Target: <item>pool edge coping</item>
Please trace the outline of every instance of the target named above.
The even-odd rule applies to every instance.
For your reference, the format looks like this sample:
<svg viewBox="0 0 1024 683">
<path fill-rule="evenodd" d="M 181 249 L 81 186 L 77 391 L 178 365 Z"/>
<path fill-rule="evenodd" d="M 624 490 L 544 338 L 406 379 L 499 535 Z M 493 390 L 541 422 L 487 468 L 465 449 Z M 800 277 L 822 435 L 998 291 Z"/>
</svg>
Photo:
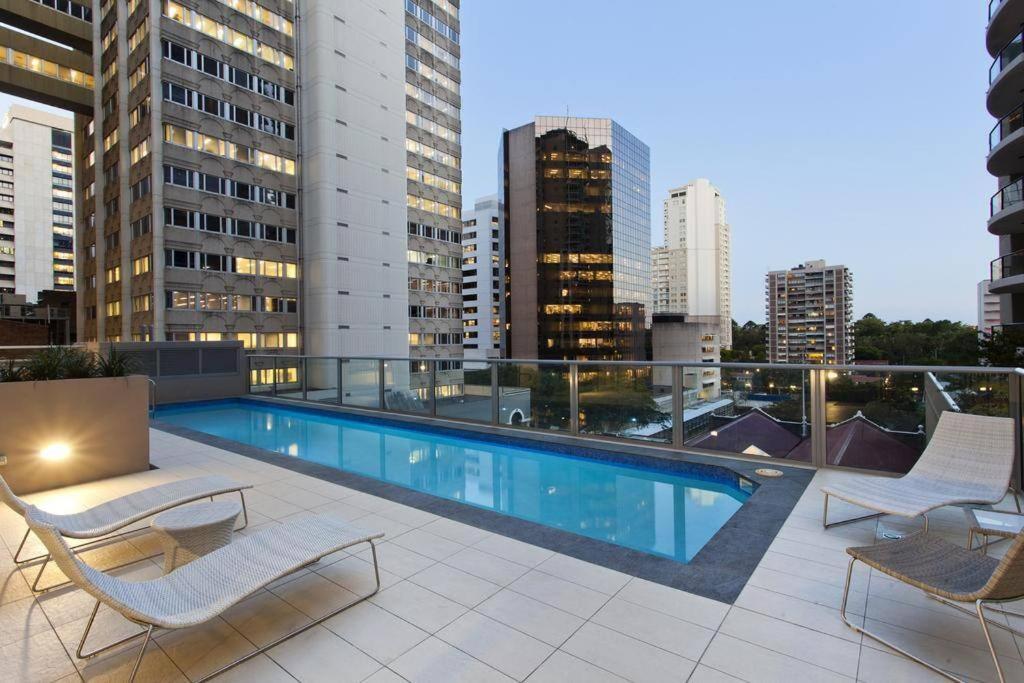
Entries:
<svg viewBox="0 0 1024 683">
<path fill-rule="evenodd" d="M 688 564 L 455 501 L 325 465 L 284 456 L 278 453 L 159 420 L 154 418 L 149 425 L 155 429 L 418 509 L 633 576 L 729 604 L 734 603 L 814 475 L 814 470 L 780 466 L 787 476 L 774 479 L 755 475 L 758 463 L 684 452 L 673 458 L 629 454 L 628 462 L 645 461 L 660 470 L 672 470 L 671 465 L 708 465 L 733 472 L 758 484 L 754 492 Z M 622 457 L 604 442 L 586 446 L 587 454 L 612 463 L 627 464 L 615 457 L 600 457 L 601 452 Z M 407 427 L 410 423 L 373 416 L 372 420 Z M 541 447 L 536 440 L 521 440 L 525 447 Z M 344 415 L 342 411 L 318 410 L 312 405 L 310 411 Z M 452 429 L 465 432 L 467 438 L 479 437 L 475 431 Z M 294 403 L 273 403 L 292 409 Z M 215 402 L 228 404 L 232 399 Z"/>
</svg>

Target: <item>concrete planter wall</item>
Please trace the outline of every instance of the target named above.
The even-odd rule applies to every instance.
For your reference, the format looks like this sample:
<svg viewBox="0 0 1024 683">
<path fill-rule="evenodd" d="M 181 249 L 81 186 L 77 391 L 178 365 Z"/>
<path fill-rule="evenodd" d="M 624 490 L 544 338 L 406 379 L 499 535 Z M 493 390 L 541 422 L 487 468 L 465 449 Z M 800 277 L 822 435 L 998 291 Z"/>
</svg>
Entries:
<svg viewBox="0 0 1024 683">
<path fill-rule="evenodd" d="M 6 464 L 0 464 L 0 473 L 18 495 L 149 470 L 148 380 L 144 375 L 130 377 L 77 379 L 31 382 L 0 383 L 0 460 L 6 457 Z M 40 455 L 48 448 L 65 456 L 58 459 L 48 459 Z"/>
</svg>

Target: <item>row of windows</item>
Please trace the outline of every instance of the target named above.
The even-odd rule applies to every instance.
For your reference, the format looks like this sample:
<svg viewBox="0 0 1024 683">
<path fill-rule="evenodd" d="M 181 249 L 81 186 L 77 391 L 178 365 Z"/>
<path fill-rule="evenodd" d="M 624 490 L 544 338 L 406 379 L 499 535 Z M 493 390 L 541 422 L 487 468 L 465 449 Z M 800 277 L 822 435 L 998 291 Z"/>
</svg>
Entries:
<svg viewBox="0 0 1024 683">
<path fill-rule="evenodd" d="M 92 22 L 92 7 L 68 0 L 33 0 L 34 2 L 67 14 L 78 19 L 89 22 Z"/>
<path fill-rule="evenodd" d="M 415 222 L 408 222 L 408 233 L 410 234 L 455 244 L 461 244 L 462 237 L 458 231 L 437 227 L 427 224 Z"/>
<path fill-rule="evenodd" d="M 244 349 L 260 348 L 270 348 L 277 349 L 298 347 L 298 334 L 294 332 L 266 333 L 244 332 L 225 333 L 215 332 L 172 332 L 168 334 L 168 341 L 210 341 L 237 340 L 241 342 Z M 253 378 L 253 384 L 268 384 L 273 382 L 272 370 L 252 370 L 251 374 Z M 277 370 L 278 382 L 297 381 L 297 368 L 281 368 Z"/>
<path fill-rule="evenodd" d="M 421 142 L 407 138 L 406 143 L 406 148 L 408 152 L 412 152 L 432 161 L 458 169 L 460 168 L 460 161 L 459 157 L 443 151 Z"/>
<path fill-rule="evenodd" d="M 448 255 L 423 252 L 415 250 L 408 250 L 407 254 L 408 262 L 414 264 L 418 264 L 449 268 L 461 268 L 461 259 L 457 257 L 453 257 Z"/>
<path fill-rule="evenodd" d="M 95 83 L 92 75 L 4 46 L 0 46 L 0 62 L 6 63 L 15 67 L 39 73 L 45 76 L 91 89 Z"/>
<path fill-rule="evenodd" d="M 149 17 L 147 15 L 134 32 L 130 35 L 127 43 L 129 54 L 138 46 L 148 37 L 149 27 Z M 112 34 L 116 35 L 116 31 L 111 31 Z"/>
<path fill-rule="evenodd" d="M 135 89 L 145 78 L 148 74 L 149 64 L 148 56 L 129 74 L 129 90 Z"/>
<path fill-rule="evenodd" d="M 410 111 L 406 112 L 407 123 L 429 133 L 453 143 L 459 144 L 461 140 L 461 134 L 430 119 Z"/>
<path fill-rule="evenodd" d="M 452 103 L 412 84 L 407 82 L 406 85 L 406 94 L 411 97 L 441 112 L 454 118 L 459 118 L 459 107 Z"/>
<path fill-rule="evenodd" d="M 461 293 L 463 288 L 462 283 L 443 280 L 434 280 L 422 278 L 409 278 L 409 289 L 415 291 L 446 293 Z"/>
<path fill-rule="evenodd" d="M 265 25 L 283 33 L 289 36 L 293 36 L 293 27 L 292 22 L 280 15 L 259 5 L 251 0 L 218 0 L 223 4 L 229 6 L 237 11 L 250 17 Z"/>
<path fill-rule="evenodd" d="M 289 175 L 295 175 L 295 160 L 236 143 L 172 124 L 164 123 L 164 138 L 165 142 L 262 168 L 268 170 Z"/>
<path fill-rule="evenodd" d="M 429 66 L 421 62 L 411 55 L 406 54 L 406 67 L 441 87 L 451 92 L 457 97 L 459 93 L 459 83 Z"/>
<path fill-rule="evenodd" d="M 169 184 L 227 196 L 243 200 L 291 209 L 296 208 L 296 198 L 295 194 L 229 179 L 188 169 L 184 169 L 169 165 L 164 165 L 164 182 Z"/>
<path fill-rule="evenodd" d="M 162 44 L 163 57 L 264 96 L 270 99 L 294 106 L 294 91 L 276 83 L 229 65 L 195 50 L 164 40 Z"/>
<path fill-rule="evenodd" d="M 164 81 L 162 87 L 164 100 L 172 102 L 266 133 L 290 140 L 295 139 L 295 126 L 278 120 L 211 97 L 170 82 Z"/>
<path fill-rule="evenodd" d="M 166 267 L 193 269 L 233 273 L 245 275 L 294 279 L 297 275 L 297 267 L 295 263 L 241 257 L 184 250 L 165 249 Z"/>
<path fill-rule="evenodd" d="M 455 307 L 443 307 L 431 306 L 409 305 L 409 318 L 416 318 L 445 319 L 461 319 L 461 308 Z"/>
<path fill-rule="evenodd" d="M 262 43 L 250 36 L 218 22 L 193 9 L 183 6 L 172 0 L 165 0 L 163 10 L 164 15 L 175 21 L 246 53 L 253 55 L 290 71 L 294 70 L 294 60 L 292 56 L 271 46 Z"/>
<path fill-rule="evenodd" d="M 428 12 L 425 7 L 420 6 L 415 0 L 406 0 L 406 11 L 410 14 L 421 20 L 444 37 L 455 43 L 459 43 L 459 34 L 446 23 Z"/>
<path fill-rule="evenodd" d="M 461 183 L 411 167 L 407 167 L 407 178 L 424 184 L 457 194 L 461 193 Z"/>
<path fill-rule="evenodd" d="M 427 38 L 419 33 L 412 27 L 406 25 L 406 39 L 414 45 L 426 51 L 436 58 L 454 68 L 459 68 L 459 58 L 452 53 Z"/>
<path fill-rule="evenodd" d="M 167 290 L 165 294 L 165 305 L 166 309 L 185 310 L 214 311 L 232 311 L 282 313 L 297 313 L 297 300 L 292 297 L 269 297 L 215 293 L 175 291 Z"/>
<path fill-rule="evenodd" d="M 296 243 L 296 230 L 247 220 L 223 217 L 216 215 L 176 208 L 164 207 L 164 225 L 228 234 L 242 237 L 294 244 Z"/>
<path fill-rule="evenodd" d="M 461 219 L 461 208 L 450 205 L 434 200 L 409 194 L 407 197 L 407 206 L 413 208 L 443 216 L 456 219 Z"/>
<path fill-rule="evenodd" d="M 409 333 L 409 346 L 458 345 L 462 343 L 462 335 L 459 333 Z"/>
</svg>

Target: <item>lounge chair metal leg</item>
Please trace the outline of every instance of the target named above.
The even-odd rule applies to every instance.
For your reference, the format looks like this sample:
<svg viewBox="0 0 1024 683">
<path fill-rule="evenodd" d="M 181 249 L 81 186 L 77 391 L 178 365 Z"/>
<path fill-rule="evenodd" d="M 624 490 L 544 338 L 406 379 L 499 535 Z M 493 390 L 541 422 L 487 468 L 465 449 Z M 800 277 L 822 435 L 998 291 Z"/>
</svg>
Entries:
<svg viewBox="0 0 1024 683">
<path fill-rule="evenodd" d="M 246 528 L 249 523 L 245 498 L 244 491 L 240 490 L 239 489 L 239 493 L 241 501 L 243 517 L 243 525 L 235 531 L 240 531 Z"/>
<path fill-rule="evenodd" d="M 135 662 L 129 678 L 129 683 L 134 683 L 137 674 L 147 647 L 151 639 L 154 628 L 154 626 L 150 624 L 145 633 L 145 638 Z"/>
<path fill-rule="evenodd" d="M 824 505 L 822 523 L 823 521 L 823 528 L 827 529 L 835 527 L 880 517 L 884 515 L 884 513 L 876 513 L 840 521 L 829 523 L 828 520 L 829 494 L 825 494 L 825 498 Z"/>
<path fill-rule="evenodd" d="M 843 621 L 852 630 L 880 643 L 909 659 L 916 662 L 942 676 L 950 680 L 960 682 L 960 679 L 920 658 L 913 655 L 900 647 L 865 629 L 851 622 L 846 613 L 852 578 L 852 574 L 856 558 L 852 558 L 849 563 L 847 571 L 840 613 Z"/>
<path fill-rule="evenodd" d="M 375 585 L 373 590 L 361 596 L 354 601 L 306 624 L 277 639 L 272 642 L 253 651 L 195 681 L 195 683 L 202 683 L 215 677 L 241 664 L 250 659 L 266 652 L 276 646 L 310 629 L 364 601 L 376 594 L 380 589 L 380 576 L 376 547 L 373 540 L 369 540 L 373 561 Z M 321 558 L 316 558 L 318 562 Z"/>
<path fill-rule="evenodd" d="M 148 631 L 142 631 L 91 651 L 87 652 L 84 651 L 87 638 L 96 618 L 101 603 L 97 600 L 95 605 L 91 613 L 85 629 L 82 635 L 75 655 L 80 659 L 88 659 L 142 636 Z"/>
<path fill-rule="evenodd" d="M 50 560 L 51 556 L 47 554 L 33 583 L 30 589 L 34 592 L 40 592 L 41 589 L 38 586 L 39 582 L 42 577 L 46 567 Z"/>
<path fill-rule="evenodd" d="M 976 616 L 976 612 L 966 608 L 961 605 L 954 602 L 933 594 L 925 592 L 928 597 L 949 607 L 970 616 Z M 1009 632 L 1024 639 L 1024 632 L 995 620 L 987 619 L 988 624 Z M 986 608 L 989 612 L 993 612 L 1021 618 L 1023 615 L 994 607 L 990 604 L 986 604 Z"/>
<path fill-rule="evenodd" d="M 993 644 L 988 627 L 988 621 L 984 614 L 983 607 L 983 600 L 976 600 L 976 611 L 991 655 L 995 665 L 998 677 L 1000 683 L 1005 683 L 1005 679 L 1003 673 L 1002 668 L 995 650 Z"/>
<path fill-rule="evenodd" d="M 13 559 L 16 564 L 20 564 L 25 563 L 42 558 L 44 556 L 38 556 L 34 558 L 19 559 L 19 556 L 24 547 L 31 530 L 27 528 L 14 555 Z"/>
</svg>

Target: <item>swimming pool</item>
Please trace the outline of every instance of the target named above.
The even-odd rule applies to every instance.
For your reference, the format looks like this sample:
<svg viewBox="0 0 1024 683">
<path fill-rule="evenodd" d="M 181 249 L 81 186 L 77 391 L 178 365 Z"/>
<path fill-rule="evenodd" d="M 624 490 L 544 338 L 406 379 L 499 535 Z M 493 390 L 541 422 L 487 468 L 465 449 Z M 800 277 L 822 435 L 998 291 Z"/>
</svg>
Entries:
<svg viewBox="0 0 1024 683">
<path fill-rule="evenodd" d="M 435 428 L 417 429 L 397 423 L 359 419 L 325 411 L 292 408 L 255 401 L 240 400 L 158 408 L 157 420 L 312 462 L 595 539 L 688 563 L 748 499 L 755 485 L 729 469 L 673 463 L 670 469 L 646 468 L 566 454 L 509 442 L 473 438 L 469 433 Z"/>
</svg>

